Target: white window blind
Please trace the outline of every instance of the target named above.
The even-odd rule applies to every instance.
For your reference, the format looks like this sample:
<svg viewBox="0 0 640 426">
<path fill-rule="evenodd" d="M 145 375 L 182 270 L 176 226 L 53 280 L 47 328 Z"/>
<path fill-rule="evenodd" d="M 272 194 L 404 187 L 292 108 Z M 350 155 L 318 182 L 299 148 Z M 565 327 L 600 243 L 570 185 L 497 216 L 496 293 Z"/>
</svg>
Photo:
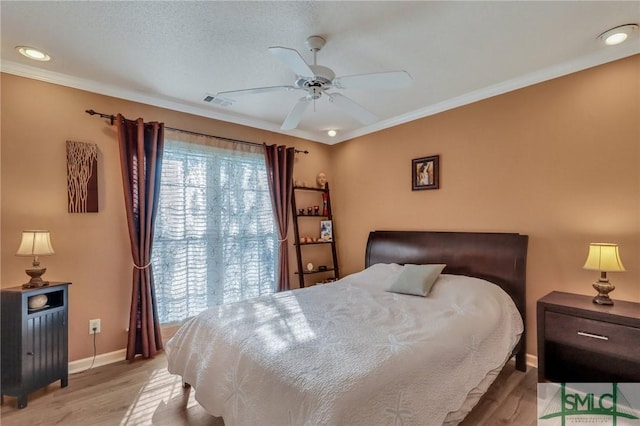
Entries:
<svg viewBox="0 0 640 426">
<path fill-rule="evenodd" d="M 277 234 L 267 180 L 263 152 L 246 152 L 166 139 L 164 150 L 159 205 L 155 227 L 152 260 L 160 323 L 178 322 L 199 313 L 210 306 L 233 302 L 274 292 L 277 269 Z"/>
</svg>

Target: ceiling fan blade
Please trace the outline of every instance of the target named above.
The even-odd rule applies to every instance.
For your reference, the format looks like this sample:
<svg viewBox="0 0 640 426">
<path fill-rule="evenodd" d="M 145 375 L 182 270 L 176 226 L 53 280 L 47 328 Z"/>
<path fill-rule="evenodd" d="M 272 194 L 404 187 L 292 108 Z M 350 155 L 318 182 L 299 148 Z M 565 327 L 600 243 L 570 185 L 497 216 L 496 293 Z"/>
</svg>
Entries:
<svg viewBox="0 0 640 426">
<path fill-rule="evenodd" d="M 295 72 L 298 76 L 310 78 L 314 78 L 314 73 L 299 53 L 299 52 L 293 49 L 282 47 L 269 47 L 269 51 L 277 58 Z"/>
<path fill-rule="evenodd" d="M 337 93 L 328 94 L 330 102 L 341 108 L 345 112 L 363 124 L 372 124 L 378 119 L 375 115 L 364 108 L 349 98 Z"/>
<path fill-rule="evenodd" d="M 412 82 L 412 77 L 405 71 L 393 71 L 388 72 L 365 74 L 337 77 L 332 82 L 334 87 L 341 89 L 396 89 L 409 87 Z"/>
<path fill-rule="evenodd" d="M 255 94 L 275 92 L 281 92 L 285 91 L 300 90 L 293 86 L 272 86 L 270 87 L 264 87 L 238 90 L 218 92 L 217 96 L 222 96 L 227 97 L 232 99 L 237 96 L 241 96 Z"/>
<path fill-rule="evenodd" d="M 311 100 L 306 97 L 300 99 L 289 113 L 281 127 L 282 130 L 290 130 L 295 129 L 298 125 L 301 119 L 304 112 L 308 106 Z"/>
</svg>

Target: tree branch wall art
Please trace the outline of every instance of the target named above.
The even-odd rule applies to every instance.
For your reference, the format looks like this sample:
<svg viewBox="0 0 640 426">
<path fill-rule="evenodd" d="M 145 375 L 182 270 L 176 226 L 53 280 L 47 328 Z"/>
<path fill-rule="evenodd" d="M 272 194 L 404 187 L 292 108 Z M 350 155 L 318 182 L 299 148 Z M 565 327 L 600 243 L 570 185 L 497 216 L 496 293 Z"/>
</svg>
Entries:
<svg viewBox="0 0 640 426">
<path fill-rule="evenodd" d="M 97 145 L 88 143 L 68 141 L 66 142 L 67 154 L 67 171 L 68 193 L 68 211 L 71 213 L 77 213 L 98 212 L 97 149 Z"/>
</svg>

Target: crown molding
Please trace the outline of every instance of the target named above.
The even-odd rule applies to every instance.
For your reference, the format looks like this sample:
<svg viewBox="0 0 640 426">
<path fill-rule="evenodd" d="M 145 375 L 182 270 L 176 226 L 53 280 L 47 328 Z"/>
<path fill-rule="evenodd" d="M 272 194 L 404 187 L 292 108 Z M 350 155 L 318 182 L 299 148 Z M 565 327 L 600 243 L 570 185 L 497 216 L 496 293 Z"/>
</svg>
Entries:
<svg viewBox="0 0 640 426">
<path fill-rule="evenodd" d="M 221 113 L 200 107 L 173 100 L 150 95 L 90 80 L 67 75 L 10 61 L 1 61 L 0 71 L 19 76 L 127 100 L 250 127 L 330 145 L 332 145 L 443 112 L 452 109 L 579 71 L 640 53 L 640 46 L 636 43 L 627 44 L 601 50 L 573 61 L 569 61 L 493 85 L 454 97 L 423 108 L 344 133 L 340 133 L 335 137 L 331 138 L 324 134 L 320 135 L 298 129 L 285 132 L 272 123 L 249 117 Z"/>
<path fill-rule="evenodd" d="M 377 122 L 372 125 L 355 130 L 341 135 L 340 139 L 332 142 L 338 143 L 429 116 L 496 96 L 580 71 L 640 53 L 640 44 L 630 43 L 625 49 L 601 50 L 593 54 L 582 57 L 577 60 L 569 61 L 556 65 L 522 76 L 480 89 L 401 115 L 385 120 Z"/>
<path fill-rule="evenodd" d="M 135 102 L 205 117 L 286 135 L 321 142 L 314 134 L 297 129 L 285 132 L 272 123 L 249 117 L 221 113 L 185 103 L 146 94 L 90 80 L 72 76 L 10 61 L 3 60 L 0 64 L 0 71 L 9 74 L 86 91 Z"/>
</svg>

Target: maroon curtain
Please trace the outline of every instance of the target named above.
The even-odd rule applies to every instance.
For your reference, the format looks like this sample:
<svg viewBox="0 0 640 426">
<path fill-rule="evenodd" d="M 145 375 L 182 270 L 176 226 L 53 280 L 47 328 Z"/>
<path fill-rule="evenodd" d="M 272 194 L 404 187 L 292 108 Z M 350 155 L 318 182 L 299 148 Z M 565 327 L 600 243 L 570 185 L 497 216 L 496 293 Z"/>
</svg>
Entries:
<svg viewBox="0 0 640 426">
<path fill-rule="evenodd" d="M 288 234 L 290 215 L 290 206 L 293 188 L 293 170 L 295 149 L 284 146 L 270 145 L 265 145 L 265 156 L 267 173 L 273 208 L 277 226 L 279 238 L 278 258 L 278 276 L 276 288 L 277 291 L 290 290 L 287 232 Z"/>
<path fill-rule="evenodd" d="M 135 121 L 125 119 L 121 114 L 117 115 L 117 126 L 126 210 L 133 263 L 133 281 L 126 360 L 130 360 L 139 354 L 146 358 L 153 357 L 162 347 L 161 332 L 158 317 L 151 262 L 151 258 L 155 219 L 158 205 L 164 136 L 164 124 L 155 122 L 146 123 L 140 118 Z"/>
</svg>

